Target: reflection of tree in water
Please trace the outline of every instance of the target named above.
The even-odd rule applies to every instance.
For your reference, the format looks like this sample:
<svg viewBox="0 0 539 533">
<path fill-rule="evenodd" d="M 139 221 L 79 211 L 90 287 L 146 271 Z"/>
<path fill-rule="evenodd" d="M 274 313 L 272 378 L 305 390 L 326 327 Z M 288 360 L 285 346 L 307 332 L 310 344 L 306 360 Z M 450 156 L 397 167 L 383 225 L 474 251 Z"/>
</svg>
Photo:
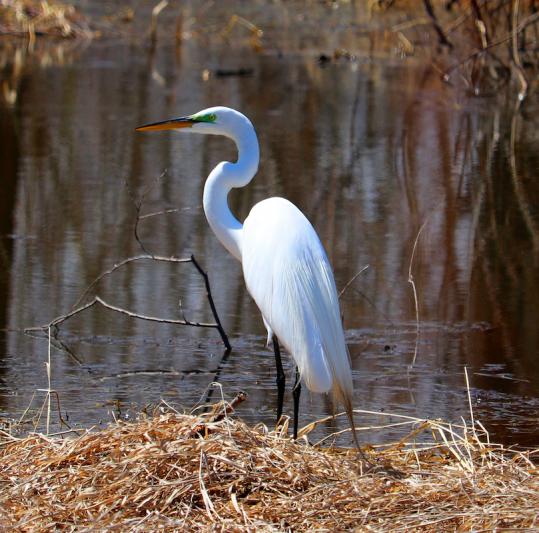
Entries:
<svg viewBox="0 0 539 533">
<path fill-rule="evenodd" d="M 536 209 L 539 204 L 539 192 L 534 171 L 537 167 L 537 122 L 536 117 L 497 111 L 492 120 L 485 124 L 485 134 L 478 147 L 478 152 L 484 161 L 485 172 L 483 181 L 477 189 L 476 201 L 478 206 L 476 233 L 474 240 L 474 265 L 472 283 L 483 296 L 471 303 L 471 312 L 490 322 L 496 330 L 488 337 L 490 349 L 483 352 L 491 358 L 484 363 L 505 362 L 516 372 L 529 377 L 533 367 L 531 363 L 536 357 L 539 344 L 539 337 L 536 325 L 536 311 L 539 300 L 539 214 Z"/>
<path fill-rule="evenodd" d="M 89 44 L 88 40 L 69 40 L 55 41 L 38 39 L 32 45 L 25 39 L 5 40 L 0 48 L 0 71 L 2 80 L 0 90 L 0 103 L 9 106 L 15 106 L 19 98 L 19 94 L 24 77 L 37 67 L 43 69 L 53 67 L 70 65 Z"/>
<path fill-rule="evenodd" d="M 0 106 L 0 156 L 2 180 L 0 198 L 0 384 L 3 388 L 2 378 L 5 368 L 4 357 L 6 353 L 4 328 L 8 326 L 8 307 L 10 303 L 10 278 L 8 274 L 12 266 L 13 241 L 16 237 L 13 233 L 15 194 L 17 181 L 19 157 L 18 145 L 16 141 L 15 126 L 11 113 Z M 0 395 L 0 406 L 2 406 L 2 395 Z"/>
<path fill-rule="evenodd" d="M 14 237 L 13 232 L 13 211 L 16 187 L 17 171 L 19 160 L 19 148 L 16 140 L 15 125 L 11 114 L 0 106 L 0 143 L 2 156 L 1 160 L 2 180 L 0 199 L 0 269 L 3 273 L 8 272 L 11 266 L 12 245 Z M 7 302 L 7 279 L 3 274 L 0 278 L 0 299 L 1 309 L 0 328 L 5 327 L 5 306 Z"/>
</svg>

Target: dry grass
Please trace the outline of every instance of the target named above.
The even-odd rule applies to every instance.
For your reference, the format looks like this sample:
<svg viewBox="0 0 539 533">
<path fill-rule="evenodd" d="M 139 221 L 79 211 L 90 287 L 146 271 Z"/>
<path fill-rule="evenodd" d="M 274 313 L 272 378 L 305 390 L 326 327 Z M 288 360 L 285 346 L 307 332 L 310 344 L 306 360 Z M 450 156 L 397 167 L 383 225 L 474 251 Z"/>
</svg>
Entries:
<svg viewBox="0 0 539 533">
<path fill-rule="evenodd" d="M 88 37 L 92 35 L 88 25 L 83 16 L 71 5 L 49 0 L 4 0 L 0 5 L 0 34 L 15 35 L 26 35 L 32 40 L 38 35 L 45 35 L 65 38 Z"/>
<path fill-rule="evenodd" d="M 472 428 L 400 417 L 414 428 L 406 440 L 366 451 L 372 461 L 379 465 L 390 463 L 405 476 L 393 477 L 383 468 L 365 472 L 355 450 L 308 446 L 302 438 L 297 444 L 285 436 L 286 428 L 270 432 L 262 425 L 251 428 L 231 416 L 166 414 L 132 423 L 117 423 L 100 432 L 87 432 L 75 438 L 49 437 L 38 433 L 19 439 L 4 433 L 0 448 L 0 527 L 35 531 L 61 529 L 166 530 L 341 530 L 378 531 L 415 530 L 428 531 L 539 527 L 539 479 L 537 469 L 530 459 L 533 453 L 510 452 L 501 446 L 491 445 Z M 415 443 L 419 434 L 432 442 Z"/>
</svg>

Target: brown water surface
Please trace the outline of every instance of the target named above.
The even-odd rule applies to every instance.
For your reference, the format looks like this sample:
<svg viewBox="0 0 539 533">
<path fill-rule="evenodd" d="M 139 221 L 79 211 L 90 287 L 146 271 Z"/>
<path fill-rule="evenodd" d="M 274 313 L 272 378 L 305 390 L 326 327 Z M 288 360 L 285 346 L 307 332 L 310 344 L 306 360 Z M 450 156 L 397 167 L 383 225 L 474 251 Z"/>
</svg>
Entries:
<svg viewBox="0 0 539 533">
<path fill-rule="evenodd" d="M 463 368 L 468 366 L 475 414 L 492 433 L 492 439 L 525 445 L 538 444 L 539 332 L 536 310 L 539 304 L 539 117 L 537 101 L 530 100 L 516 113 L 512 95 L 472 99 L 443 84 L 429 68 L 367 58 L 320 65 L 316 53 L 257 53 L 249 47 L 199 42 L 195 38 L 178 47 L 163 45 L 153 51 L 142 45 L 107 41 L 76 50 L 68 62 L 27 67 L 18 84 L 17 102 L 0 104 L 0 323 L 0 414 L 18 420 L 36 392 L 33 408 L 41 404 L 46 383 L 47 339 L 21 331 L 66 313 L 98 274 L 124 258 L 142 252 L 132 232 L 136 215 L 133 198 L 146 193 L 141 213 L 172 212 L 140 220 L 140 237 L 148 249 L 161 255 L 196 256 L 210 275 L 215 302 L 234 349 L 222 365 L 223 345 L 215 331 L 139 321 L 94 307 L 63 324 L 58 337 L 83 365 L 61 350 L 52 348 L 52 382 L 71 425 L 89 426 L 126 416 L 162 399 L 176 406 L 191 407 L 201 398 L 220 366 L 219 380 L 226 398 L 243 389 L 250 395 L 239 411 L 247 420 L 272 424 L 276 400 L 274 363 L 258 311 L 245 289 L 239 265 L 220 245 L 208 227 L 200 206 L 204 179 L 217 162 L 236 157 L 228 140 L 173 134 L 136 134 L 135 125 L 185 114 L 218 104 L 235 107 L 250 117 L 257 129 L 261 146 L 260 172 L 249 186 L 231 194 L 231 208 L 243 219 L 254 203 L 269 196 L 285 196 L 298 205 L 315 225 L 333 264 L 339 289 L 368 264 L 368 268 L 347 288 L 341 302 L 354 371 L 356 408 L 454 420 L 469 416 Z M 143 314 L 205 321 L 212 319 L 201 279 L 191 266 L 142 262 L 129 265 L 101 282 L 95 290 L 109 302 Z M 333 412 L 329 398 L 305 393 L 302 402 L 303 424 Z M 408 372 L 416 347 L 416 313 L 409 271 L 414 242 L 422 225 L 412 270 L 419 300 L 420 328 L 415 367 Z M 286 412 L 291 413 L 292 363 L 287 362 Z M 218 76 L 217 69 L 240 69 L 251 75 Z M 385 422 L 385 417 L 361 417 L 357 424 Z M 319 437 L 335 429 L 335 423 L 318 429 Z M 389 438 L 370 434 L 363 441 Z"/>
</svg>

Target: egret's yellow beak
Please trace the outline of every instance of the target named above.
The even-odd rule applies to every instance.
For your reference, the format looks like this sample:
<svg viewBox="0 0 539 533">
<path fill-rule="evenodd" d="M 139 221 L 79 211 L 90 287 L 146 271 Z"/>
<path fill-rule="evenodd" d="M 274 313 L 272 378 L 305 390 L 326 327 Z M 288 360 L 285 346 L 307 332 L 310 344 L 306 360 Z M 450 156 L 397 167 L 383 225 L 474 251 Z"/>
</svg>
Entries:
<svg viewBox="0 0 539 533">
<path fill-rule="evenodd" d="M 172 119 L 140 126 L 135 129 L 137 131 L 151 131 L 168 130 L 186 128 L 191 128 L 196 121 L 189 117 L 181 117 L 183 118 Z"/>
</svg>

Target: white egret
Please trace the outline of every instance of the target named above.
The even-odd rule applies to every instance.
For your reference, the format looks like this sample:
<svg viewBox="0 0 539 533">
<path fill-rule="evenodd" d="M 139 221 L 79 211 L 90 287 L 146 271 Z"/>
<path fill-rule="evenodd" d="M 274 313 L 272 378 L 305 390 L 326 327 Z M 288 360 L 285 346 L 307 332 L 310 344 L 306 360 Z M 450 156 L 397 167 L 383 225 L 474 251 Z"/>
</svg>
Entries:
<svg viewBox="0 0 539 533">
<path fill-rule="evenodd" d="M 268 335 L 268 344 L 273 341 L 278 373 L 278 420 L 281 415 L 285 381 L 279 347 L 279 341 L 292 356 L 296 364 L 296 383 L 294 387 L 294 437 L 297 438 L 298 410 L 301 379 L 310 390 L 317 393 L 332 392 L 335 399 L 343 405 L 348 416 L 357 446 L 352 409 L 353 386 L 350 359 L 345 340 L 333 272 L 324 249 L 312 225 L 298 208 L 286 199 L 276 197 L 263 200 L 254 206 L 242 226 L 229 209 L 227 197 L 231 189 L 246 186 L 256 174 L 259 163 L 259 145 L 253 125 L 243 114 L 227 107 L 212 107 L 192 115 L 138 127 L 136 131 L 167 130 L 181 129 L 188 132 L 223 135 L 233 140 L 238 148 L 237 162 L 221 162 L 212 171 L 206 180 L 203 196 L 203 207 L 209 223 L 216 236 L 230 253 L 241 262 L 246 286 L 261 312 Z"/>
</svg>

